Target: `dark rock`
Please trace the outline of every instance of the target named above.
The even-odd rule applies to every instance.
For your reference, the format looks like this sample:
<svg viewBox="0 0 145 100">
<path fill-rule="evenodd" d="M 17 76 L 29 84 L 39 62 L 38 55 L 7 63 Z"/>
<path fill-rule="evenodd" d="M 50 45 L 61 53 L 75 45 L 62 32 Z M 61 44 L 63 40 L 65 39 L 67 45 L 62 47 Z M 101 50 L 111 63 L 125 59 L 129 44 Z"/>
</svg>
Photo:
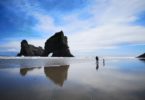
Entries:
<svg viewBox="0 0 145 100">
<path fill-rule="evenodd" d="M 25 40 L 22 40 L 21 44 L 21 48 L 20 53 L 17 54 L 17 56 L 23 56 L 21 55 L 26 56 L 42 56 L 42 55 L 44 51 L 42 48 L 43 47 L 36 47 L 30 44 L 27 44 L 29 43 Z"/>
<path fill-rule="evenodd" d="M 51 56 L 56 57 L 73 57 L 73 56 L 70 52 L 68 44 L 67 37 L 65 36 L 64 35 L 63 31 L 58 32 L 56 33 L 45 42 L 45 48 L 44 46 L 45 49 L 43 55 L 43 56 L 47 56 L 51 53 L 53 53 L 53 55 Z"/>
<path fill-rule="evenodd" d="M 145 53 L 141 55 L 136 58 L 145 58 Z"/>
</svg>

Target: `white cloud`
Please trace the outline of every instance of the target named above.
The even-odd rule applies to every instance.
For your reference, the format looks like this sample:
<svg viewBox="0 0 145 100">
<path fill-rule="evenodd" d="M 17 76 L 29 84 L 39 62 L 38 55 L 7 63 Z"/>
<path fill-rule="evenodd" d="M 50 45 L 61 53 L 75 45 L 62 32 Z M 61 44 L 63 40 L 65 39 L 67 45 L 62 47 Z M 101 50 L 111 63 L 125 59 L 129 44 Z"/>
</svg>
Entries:
<svg viewBox="0 0 145 100">
<path fill-rule="evenodd" d="M 106 24 L 107 23 L 126 23 L 134 21 L 139 18 L 136 16 L 143 11 L 145 11 L 145 1 L 141 0 L 130 0 L 132 1 L 124 0 L 104 0 L 106 1 L 102 2 L 94 4 L 94 5 L 90 11 L 93 15 L 94 13 L 95 18 L 99 18 L 99 22 L 102 23 Z M 99 0 L 95 0 L 97 1 Z"/>
<path fill-rule="evenodd" d="M 0 46 L 1 50 L 0 48 L 0 52 L 17 52 L 19 48 L 19 43 L 16 41 L 10 41 L 12 42 L 7 42 L 7 43 Z"/>
<path fill-rule="evenodd" d="M 119 44 L 133 45 L 145 43 L 145 28 L 144 26 L 134 25 L 130 24 L 140 19 L 138 15 L 144 11 L 145 11 L 145 1 L 141 0 L 134 0 L 130 1 L 126 0 L 119 0 L 121 1 L 116 0 L 112 0 L 106 1 L 107 0 L 102 1 L 96 0 L 96 4 L 91 8 L 89 8 L 89 12 L 94 16 L 89 19 L 90 20 L 84 21 L 87 22 L 82 24 L 76 23 L 73 25 L 70 23 L 70 26 L 75 26 L 75 25 L 87 28 L 85 29 L 69 36 L 69 42 L 71 47 L 73 51 L 78 52 L 93 52 L 97 50 L 97 49 L 108 48 L 113 48 L 119 46 Z M 76 21 L 74 20 L 71 22 L 73 23 Z M 88 26 L 93 26 L 94 24 L 94 27 L 90 27 Z M 77 17 L 79 16 L 74 16 Z"/>
<path fill-rule="evenodd" d="M 144 43 L 145 41 L 145 28 L 140 26 L 132 26 L 116 25 L 112 25 L 108 26 L 108 25 L 106 26 L 102 26 L 85 31 L 80 33 L 74 34 L 71 35 L 69 39 L 70 39 L 70 44 L 72 47 L 72 49 L 76 51 L 77 50 L 79 51 L 81 48 L 81 51 L 87 51 L 87 50 L 91 52 L 92 51 L 94 51 L 98 49 L 104 48 L 108 48 L 118 46 L 120 44 L 126 43 L 127 44 L 133 44 Z"/>
<path fill-rule="evenodd" d="M 40 13 L 36 12 L 38 13 L 33 13 L 33 16 L 37 19 L 38 23 L 34 26 L 34 29 L 40 32 L 44 35 L 45 34 L 47 34 L 51 32 L 52 33 L 56 32 L 56 30 L 61 30 L 61 27 L 58 26 L 57 28 L 54 22 L 54 19 L 51 17 L 47 15 Z"/>
</svg>

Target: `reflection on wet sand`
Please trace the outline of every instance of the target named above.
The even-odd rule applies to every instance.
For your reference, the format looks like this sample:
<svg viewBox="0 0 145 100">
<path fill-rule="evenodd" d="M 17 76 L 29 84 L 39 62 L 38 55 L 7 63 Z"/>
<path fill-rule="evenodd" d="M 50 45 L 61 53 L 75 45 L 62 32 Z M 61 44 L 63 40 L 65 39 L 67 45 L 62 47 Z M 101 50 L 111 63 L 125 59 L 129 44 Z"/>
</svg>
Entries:
<svg viewBox="0 0 145 100">
<path fill-rule="evenodd" d="M 145 100 L 145 77 L 144 79 L 145 73 L 145 62 L 143 62 L 138 59 L 103 59 L 105 60 L 101 59 L 100 58 L 99 63 L 95 63 L 95 60 L 89 62 L 70 64 L 70 66 L 67 65 L 63 66 L 52 66 L 46 65 L 49 67 L 41 67 L 41 69 L 36 68 L 38 65 L 33 68 L 30 66 L 21 66 L 22 69 L 16 66 L 18 68 L 0 68 L 0 100 Z M 29 61 L 26 63 L 31 63 L 31 61 L 26 60 Z M 105 65 L 105 67 L 103 67 L 103 62 Z M 96 66 L 98 70 L 96 72 Z M 27 68 L 30 67 L 32 68 Z"/>
<path fill-rule="evenodd" d="M 103 59 L 103 66 L 105 66 L 105 59 Z"/>
<path fill-rule="evenodd" d="M 96 60 L 96 70 L 100 69 L 99 68 L 99 62 L 100 61 Z M 105 65 L 105 59 L 102 59 L 103 64 L 103 68 Z"/>
<path fill-rule="evenodd" d="M 44 67 L 44 73 L 46 76 L 48 78 L 53 81 L 56 85 L 58 85 L 62 87 L 64 82 L 67 78 L 68 71 L 69 65 L 64 65 L 60 66 L 50 66 Z M 20 74 L 23 76 L 25 76 L 28 72 L 34 70 L 35 69 L 39 69 L 42 67 L 38 67 L 36 68 L 21 68 L 20 70 Z"/>
<path fill-rule="evenodd" d="M 145 62 L 145 59 L 139 59 L 140 61 Z"/>
<path fill-rule="evenodd" d="M 67 79 L 67 73 L 68 75 L 67 71 L 68 72 L 69 65 L 62 65 L 64 66 L 56 67 L 52 67 L 54 66 L 50 67 L 52 66 L 46 67 L 44 68 L 44 72 L 46 76 L 50 79 L 56 84 L 60 86 L 63 86 L 64 81 Z"/>
<path fill-rule="evenodd" d="M 96 65 L 96 70 L 100 69 L 99 68 L 99 62 L 97 62 Z"/>
<path fill-rule="evenodd" d="M 33 70 L 37 68 L 20 68 L 20 74 L 23 76 L 25 76 L 27 73 L 28 72 Z M 39 69 L 42 67 L 37 67 Z"/>
</svg>

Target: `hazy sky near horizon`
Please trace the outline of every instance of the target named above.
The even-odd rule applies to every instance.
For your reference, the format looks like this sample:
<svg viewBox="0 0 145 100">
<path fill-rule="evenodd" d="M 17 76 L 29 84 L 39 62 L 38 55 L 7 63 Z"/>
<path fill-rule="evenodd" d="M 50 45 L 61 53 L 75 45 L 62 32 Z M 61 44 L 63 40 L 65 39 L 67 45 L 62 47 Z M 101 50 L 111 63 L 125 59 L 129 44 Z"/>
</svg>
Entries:
<svg viewBox="0 0 145 100">
<path fill-rule="evenodd" d="M 9 52 L 19 52 L 20 48 L 20 43 L 22 39 L 26 39 L 31 44 L 44 47 L 45 41 L 56 32 L 63 30 L 65 35 L 68 37 L 69 46 L 72 54 L 76 55 L 93 56 L 91 55 L 108 56 L 110 55 L 115 56 L 136 56 L 144 52 L 145 52 L 145 0 L 1 0 L 0 3 L 0 53 Z"/>
</svg>

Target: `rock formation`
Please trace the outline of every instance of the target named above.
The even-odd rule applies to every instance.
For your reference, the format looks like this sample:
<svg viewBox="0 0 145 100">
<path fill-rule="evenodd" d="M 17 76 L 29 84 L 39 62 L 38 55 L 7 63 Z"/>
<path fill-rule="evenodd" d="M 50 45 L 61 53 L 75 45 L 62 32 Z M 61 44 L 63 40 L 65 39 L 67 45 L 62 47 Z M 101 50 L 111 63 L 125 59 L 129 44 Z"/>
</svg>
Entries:
<svg viewBox="0 0 145 100">
<path fill-rule="evenodd" d="M 17 56 L 23 56 L 21 55 L 26 56 L 41 56 L 43 54 L 44 50 L 43 51 L 42 47 L 36 47 L 30 44 L 28 44 L 28 42 L 26 40 L 22 40 L 21 44 L 21 48 L 20 53 L 17 54 Z"/>
<path fill-rule="evenodd" d="M 145 58 L 145 53 L 141 55 L 136 58 Z"/>
<path fill-rule="evenodd" d="M 45 49 L 43 55 L 44 56 L 48 56 L 51 52 L 53 55 L 51 56 L 56 57 L 73 57 L 73 56 L 70 52 L 68 44 L 67 37 L 65 36 L 64 35 L 63 31 L 58 32 L 56 33 L 45 42 L 45 48 L 44 46 Z"/>
<path fill-rule="evenodd" d="M 45 44 L 44 50 L 43 51 L 42 47 L 36 47 L 30 44 L 27 44 L 29 43 L 25 40 L 22 40 L 21 45 L 21 49 L 19 54 L 16 55 L 19 56 L 23 56 L 21 55 L 26 56 L 48 56 L 51 52 L 52 54 L 52 56 L 55 57 L 73 57 L 73 56 L 70 52 L 68 44 L 67 38 L 62 31 L 56 33 L 46 41 Z"/>
</svg>

